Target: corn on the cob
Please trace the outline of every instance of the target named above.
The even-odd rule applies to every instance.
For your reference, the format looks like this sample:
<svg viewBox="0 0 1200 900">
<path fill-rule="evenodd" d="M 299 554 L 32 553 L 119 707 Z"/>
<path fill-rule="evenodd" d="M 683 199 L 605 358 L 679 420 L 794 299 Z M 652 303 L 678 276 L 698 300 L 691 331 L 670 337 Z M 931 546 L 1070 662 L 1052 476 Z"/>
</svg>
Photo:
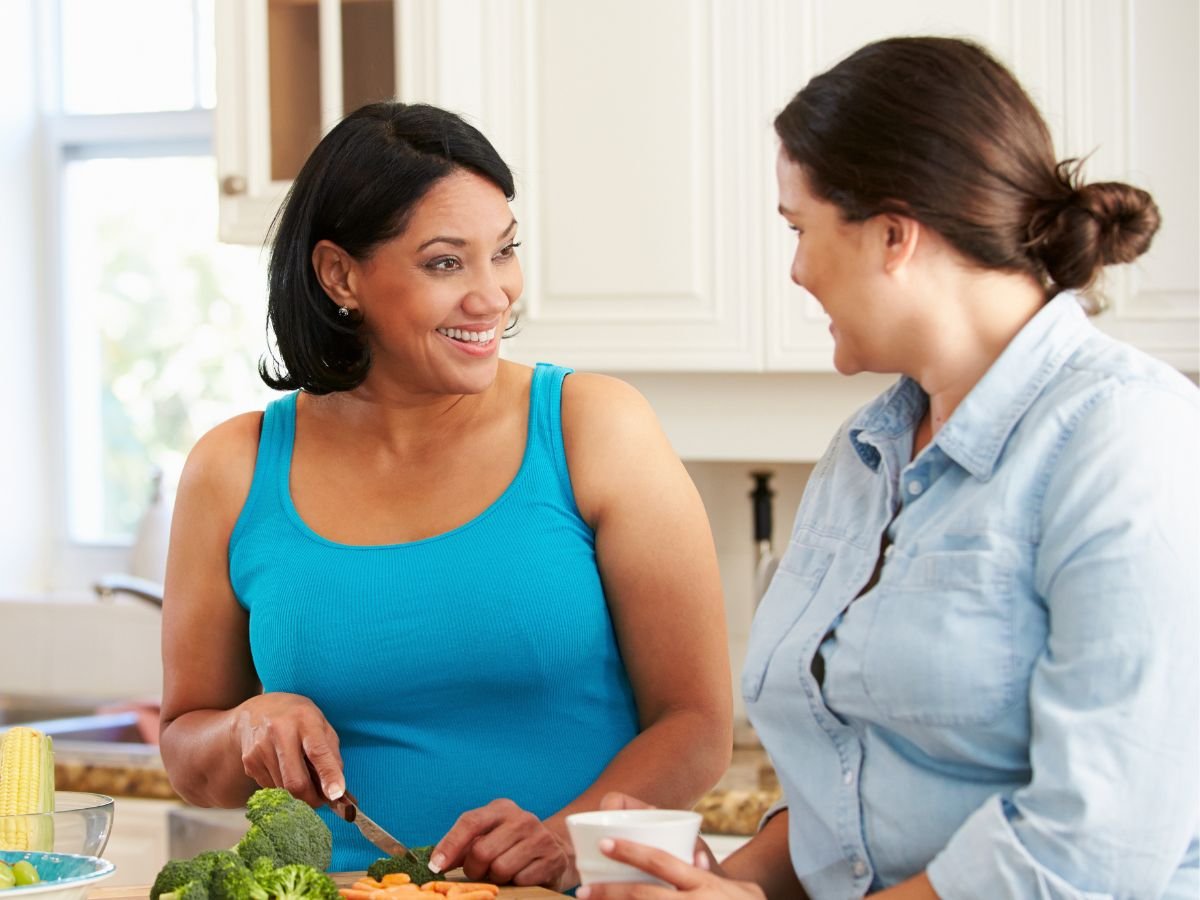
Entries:
<svg viewBox="0 0 1200 900">
<path fill-rule="evenodd" d="M 55 791 L 52 741 L 50 737 L 28 727 L 19 726 L 9 729 L 0 740 L 0 850 L 53 850 L 53 816 Z"/>
</svg>

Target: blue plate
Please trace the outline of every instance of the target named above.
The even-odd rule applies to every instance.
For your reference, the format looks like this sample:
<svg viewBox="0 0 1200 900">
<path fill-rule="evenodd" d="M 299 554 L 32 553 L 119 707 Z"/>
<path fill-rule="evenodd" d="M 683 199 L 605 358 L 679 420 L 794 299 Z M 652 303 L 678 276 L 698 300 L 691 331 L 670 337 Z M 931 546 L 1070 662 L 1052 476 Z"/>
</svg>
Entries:
<svg viewBox="0 0 1200 900">
<path fill-rule="evenodd" d="M 31 885 L 14 887 L 0 894 L 7 900 L 34 895 L 53 894 L 83 896 L 93 885 L 114 873 L 115 867 L 111 862 L 97 857 L 52 852 L 32 851 L 0 851 L 0 859 L 10 865 L 26 859 L 36 868 L 41 880 Z"/>
</svg>

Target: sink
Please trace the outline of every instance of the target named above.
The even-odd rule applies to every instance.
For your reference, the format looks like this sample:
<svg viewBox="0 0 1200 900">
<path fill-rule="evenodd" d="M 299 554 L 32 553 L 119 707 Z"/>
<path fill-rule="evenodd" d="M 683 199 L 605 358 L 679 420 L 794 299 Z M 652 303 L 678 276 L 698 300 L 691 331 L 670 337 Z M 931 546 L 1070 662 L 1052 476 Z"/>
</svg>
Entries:
<svg viewBox="0 0 1200 900">
<path fill-rule="evenodd" d="M 141 716 L 137 711 L 128 710 L 116 712 L 84 714 L 40 720 L 26 721 L 21 723 L 51 736 L 56 748 L 80 742 L 96 743 L 149 744 L 143 737 L 139 724 Z"/>
<path fill-rule="evenodd" d="M 32 727 L 52 737 L 55 757 L 56 785 L 59 790 L 87 791 L 121 797 L 174 800 L 178 799 L 165 770 L 157 743 L 158 707 L 152 703 L 118 703 L 74 698 L 32 697 L 0 693 L 0 732 L 17 723 Z"/>
<path fill-rule="evenodd" d="M 114 760 L 129 760 L 131 764 L 156 762 L 161 766 L 157 744 L 157 707 L 151 704 L 139 703 L 126 704 L 57 698 L 35 698 L 0 694 L 0 731 L 17 724 L 36 729 L 52 737 L 56 760 L 60 762 L 81 760 L 98 764 Z"/>
<path fill-rule="evenodd" d="M 73 698 L 34 697 L 0 694 L 0 728 L 18 724 L 34 728 L 53 737 L 56 746 L 84 743 L 157 745 L 158 706 L 154 703 L 132 702 L 91 701 Z"/>
<path fill-rule="evenodd" d="M 96 712 L 98 705 L 93 702 L 71 699 L 62 699 L 16 695 L 0 694 L 0 726 L 8 726 L 60 718 L 68 718 L 86 715 Z"/>
</svg>

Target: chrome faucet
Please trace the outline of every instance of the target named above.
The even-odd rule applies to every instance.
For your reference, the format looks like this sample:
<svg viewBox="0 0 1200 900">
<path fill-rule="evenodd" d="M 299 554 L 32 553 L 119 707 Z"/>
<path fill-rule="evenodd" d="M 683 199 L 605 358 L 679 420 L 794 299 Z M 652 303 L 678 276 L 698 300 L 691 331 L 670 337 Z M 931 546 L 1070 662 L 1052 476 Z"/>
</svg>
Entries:
<svg viewBox="0 0 1200 900">
<path fill-rule="evenodd" d="M 92 585 L 98 597 L 107 601 L 119 594 L 127 594 L 148 602 L 161 609 L 163 601 L 163 584 L 146 579 L 126 574 L 110 574 L 101 577 Z"/>
</svg>

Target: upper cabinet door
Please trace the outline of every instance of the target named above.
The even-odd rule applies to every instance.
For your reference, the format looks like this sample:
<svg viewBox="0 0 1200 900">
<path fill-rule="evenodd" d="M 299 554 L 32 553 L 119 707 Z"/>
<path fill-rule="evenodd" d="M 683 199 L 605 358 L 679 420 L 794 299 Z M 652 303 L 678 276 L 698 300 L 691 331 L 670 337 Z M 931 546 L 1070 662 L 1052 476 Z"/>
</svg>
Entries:
<svg viewBox="0 0 1200 900">
<path fill-rule="evenodd" d="M 1133 3 L 1126 0 L 1066 1 L 1067 26 L 1064 30 L 1064 90 L 1068 114 L 1066 133 L 1059 135 L 1067 156 L 1086 157 L 1089 181 L 1123 180 L 1149 191 L 1160 208 L 1163 223 L 1148 252 L 1133 265 L 1110 268 L 1098 286 L 1109 307 L 1096 321 L 1102 329 L 1189 373 L 1200 370 L 1200 267 L 1196 264 L 1200 232 L 1200 59 L 1196 52 L 1196 36 L 1200 31 L 1200 5 L 1193 0 L 1155 0 Z"/>
<path fill-rule="evenodd" d="M 770 164 L 768 110 L 775 98 L 764 95 L 758 56 L 768 21 L 760 4 L 679 0 L 611 0 L 595 3 L 484 0 L 428 4 L 417 15 L 438 16 L 402 29 L 402 44 L 438 33 L 447 50 L 417 92 L 476 121 L 515 170 L 525 284 L 518 336 L 505 342 L 505 356 L 527 362 L 547 359 L 577 367 L 626 370 L 756 370 L 762 367 L 763 233 L 769 208 L 762 173 Z M 477 21 L 476 44 L 462 22 Z"/>
<path fill-rule="evenodd" d="M 346 113 L 368 102 L 393 98 L 397 85 L 395 0 L 216 0 L 217 73 L 217 151 L 220 200 L 220 239 L 244 243 L 262 243 L 283 196 L 321 136 Z"/>
</svg>

